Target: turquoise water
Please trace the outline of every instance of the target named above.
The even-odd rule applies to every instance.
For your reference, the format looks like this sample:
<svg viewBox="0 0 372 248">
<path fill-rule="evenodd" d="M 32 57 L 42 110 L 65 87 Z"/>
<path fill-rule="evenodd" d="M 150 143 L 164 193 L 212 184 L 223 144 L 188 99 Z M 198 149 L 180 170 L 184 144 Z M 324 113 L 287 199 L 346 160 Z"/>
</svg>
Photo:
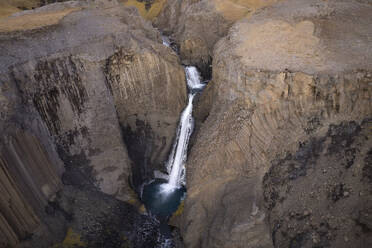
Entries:
<svg viewBox="0 0 372 248">
<path fill-rule="evenodd" d="M 186 193 L 186 188 L 182 187 L 169 192 L 164 191 L 160 185 L 168 183 L 165 180 L 157 179 L 149 184 L 144 186 L 142 196 L 142 200 L 148 211 L 153 215 L 159 217 L 166 218 L 172 215 L 178 208 L 180 204 L 184 198 Z"/>
</svg>

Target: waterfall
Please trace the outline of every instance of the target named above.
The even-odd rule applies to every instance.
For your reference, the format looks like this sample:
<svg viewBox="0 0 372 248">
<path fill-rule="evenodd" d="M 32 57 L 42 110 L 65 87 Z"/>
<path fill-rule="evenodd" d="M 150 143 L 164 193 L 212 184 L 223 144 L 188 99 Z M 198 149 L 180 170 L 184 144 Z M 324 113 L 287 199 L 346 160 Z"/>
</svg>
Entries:
<svg viewBox="0 0 372 248">
<path fill-rule="evenodd" d="M 163 221 L 164 225 L 169 217 L 175 212 L 186 195 L 185 178 L 185 165 L 187 158 L 187 153 L 189 140 L 194 128 L 194 120 L 192 116 L 193 106 L 193 101 L 197 93 L 203 90 L 206 84 L 201 82 L 201 78 L 197 69 L 193 66 L 186 66 L 184 67 L 187 82 L 188 94 L 188 103 L 186 107 L 182 112 L 180 116 L 180 120 L 178 125 L 174 142 L 166 164 L 167 174 L 160 171 L 155 171 L 154 173 L 155 179 L 150 181 L 143 185 L 141 192 L 141 199 L 145 205 L 150 214 L 155 216 Z M 159 228 L 164 231 L 164 236 L 161 236 L 160 248 L 169 248 L 174 247 L 174 245 L 169 228 Z M 176 51 L 177 49 L 167 37 L 163 35 L 163 45 L 171 48 Z"/>
<path fill-rule="evenodd" d="M 198 71 L 196 67 L 192 66 L 188 66 L 186 67 L 185 68 L 186 77 L 187 81 L 187 85 L 189 89 L 189 90 L 193 91 L 198 90 L 202 90 L 205 86 L 205 84 L 201 82 L 200 76 Z"/>
<path fill-rule="evenodd" d="M 171 42 L 169 38 L 166 36 L 162 35 L 162 41 L 163 45 L 168 46 L 166 47 L 170 47 Z"/>
<path fill-rule="evenodd" d="M 193 106 L 193 100 L 197 92 L 203 89 L 205 85 L 204 83 L 201 83 L 200 76 L 198 70 L 193 66 L 185 66 L 185 71 L 187 82 L 187 86 L 189 90 L 188 99 L 188 103 L 186 107 L 183 111 L 181 115 L 179 125 L 177 129 L 176 138 L 171 152 L 169 158 L 167 162 L 167 167 L 169 175 L 168 183 L 164 184 L 162 187 L 164 191 L 171 191 L 180 187 L 180 186 L 185 184 L 185 165 L 187 157 L 187 151 L 189 140 L 193 130 L 194 124 L 194 120 L 192 116 Z"/>
</svg>

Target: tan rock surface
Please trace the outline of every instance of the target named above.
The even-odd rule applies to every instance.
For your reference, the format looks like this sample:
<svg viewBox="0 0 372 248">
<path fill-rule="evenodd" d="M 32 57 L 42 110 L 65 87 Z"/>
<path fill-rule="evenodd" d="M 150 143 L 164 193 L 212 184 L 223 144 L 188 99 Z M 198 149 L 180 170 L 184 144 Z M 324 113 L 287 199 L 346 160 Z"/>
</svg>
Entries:
<svg viewBox="0 0 372 248">
<path fill-rule="evenodd" d="M 255 12 L 259 9 L 263 8 L 264 7 L 272 5 L 272 4 L 281 1 L 279 0 L 212 0 L 215 6 L 215 8 L 218 12 L 222 14 L 225 19 L 229 21 L 235 21 L 240 20 L 240 19 L 245 17 L 249 17 Z"/>
<path fill-rule="evenodd" d="M 31 9 L 39 6 L 40 2 L 40 0 L 0 0 L 0 18 L 8 17 L 10 15 L 14 13 L 22 11 L 22 9 Z"/>
<path fill-rule="evenodd" d="M 219 42 L 215 48 L 213 60 L 213 79 L 201 98 L 197 115 L 202 124 L 192 147 L 187 165 L 188 197 L 185 203 L 184 214 L 180 223 L 186 246 L 191 247 L 273 247 L 272 232 L 277 224 L 268 219 L 270 212 L 266 207 L 266 200 L 263 196 L 262 180 L 265 174 L 273 165 L 270 161 L 301 150 L 301 144 L 307 144 L 312 137 L 324 135 L 333 123 L 337 126 L 354 120 L 357 126 L 364 120 L 372 115 L 371 56 L 366 57 L 361 54 L 369 54 L 370 35 L 372 20 L 370 14 L 371 6 L 356 2 L 344 1 L 288 1 L 269 7 L 252 16 L 250 20 L 242 20 L 233 26 L 228 36 Z M 358 159 L 363 160 L 370 143 L 361 143 L 364 152 L 358 153 Z M 340 154 L 335 152 L 341 161 L 348 160 L 344 154 L 346 148 L 340 144 Z M 292 199 L 282 207 L 286 211 L 299 203 Z M 324 213 L 328 212 L 324 206 L 314 204 L 311 209 Z M 349 30 L 341 29 L 344 38 L 340 39 L 338 27 L 345 24 Z M 349 223 L 346 229 L 354 229 L 353 217 L 348 216 Z M 288 247 L 285 238 L 278 236 L 282 243 L 277 247 Z M 315 183 L 318 187 L 329 180 L 325 177 Z M 358 199 L 359 204 L 370 200 L 370 195 Z M 363 182 L 355 181 L 355 187 L 369 187 Z M 339 247 L 348 247 L 347 244 L 340 244 L 338 240 L 332 241 Z M 344 212 L 350 212 L 354 205 L 348 204 Z M 355 35 L 356 30 L 365 30 L 362 36 Z M 348 231 L 339 231 L 334 235 L 342 235 Z M 291 242 L 297 242 L 298 236 L 294 235 Z M 350 173 L 345 169 L 340 169 L 341 173 Z M 337 180 L 330 178 L 331 182 L 337 184 Z M 342 128 L 334 129 L 342 133 Z M 310 228 L 303 233 L 311 233 Z M 315 163 L 323 164 L 314 158 Z"/>
<path fill-rule="evenodd" d="M 29 14 L 21 16 L 11 17 L 4 18 L 0 20 L 0 32 L 7 32 L 25 30 L 35 29 L 40 28 L 46 26 L 58 24 L 60 20 L 71 12 L 79 10 L 79 8 L 67 8 L 59 11 L 52 11 L 44 13 Z"/>
</svg>

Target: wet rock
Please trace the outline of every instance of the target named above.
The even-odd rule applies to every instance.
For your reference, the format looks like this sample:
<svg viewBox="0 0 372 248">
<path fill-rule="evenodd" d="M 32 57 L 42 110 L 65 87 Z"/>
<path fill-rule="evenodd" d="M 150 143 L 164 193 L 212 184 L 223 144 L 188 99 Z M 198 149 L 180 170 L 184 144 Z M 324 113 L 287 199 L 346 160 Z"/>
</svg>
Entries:
<svg viewBox="0 0 372 248">
<path fill-rule="evenodd" d="M 111 248 L 128 247 L 158 247 L 161 238 L 159 231 L 159 224 L 156 220 L 146 216 L 138 214 L 136 210 L 131 205 L 117 200 L 110 196 L 94 190 L 79 190 L 74 187 L 67 186 L 59 194 L 53 203 L 56 207 L 56 211 L 62 213 L 68 213 L 73 217 L 65 224 L 79 236 L 81 241 L 85 247 L 107 247 Z"/>
</svg>

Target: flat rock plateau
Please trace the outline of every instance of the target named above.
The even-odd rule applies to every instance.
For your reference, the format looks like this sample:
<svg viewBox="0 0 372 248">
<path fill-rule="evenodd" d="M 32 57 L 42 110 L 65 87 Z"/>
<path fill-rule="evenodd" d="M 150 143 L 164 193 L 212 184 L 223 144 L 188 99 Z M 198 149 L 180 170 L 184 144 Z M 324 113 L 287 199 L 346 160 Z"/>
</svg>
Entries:
<svg viewBox="0 0 372 248">
<path fill-rule="evenodd" d="M 194 101 L 195 130 L 191 138 L 186 167 L 187 196 L 182 206 L 170 220 L 177 237 L 170 247 L 205 248 L 370 248 L 372 243 L 372 5 L 370 0 L 95 0 L 82 1 L 24 0 L 0 0 L 0 247 L 41 248 L 105 247 L 109 248 L 138 247 L 148 248 L 161 247 L 160 224 L 144 211 L 138 196 L 144 183 L 154 177 L 154 171 L 165 171 L 164 165 L 172 146 L 180 115 L 188 99 L 183 65 L 195 65 L 208 85 Z M 170 38 L 173 49 L 162 44 L 162 34 Z"/>
</svg>

